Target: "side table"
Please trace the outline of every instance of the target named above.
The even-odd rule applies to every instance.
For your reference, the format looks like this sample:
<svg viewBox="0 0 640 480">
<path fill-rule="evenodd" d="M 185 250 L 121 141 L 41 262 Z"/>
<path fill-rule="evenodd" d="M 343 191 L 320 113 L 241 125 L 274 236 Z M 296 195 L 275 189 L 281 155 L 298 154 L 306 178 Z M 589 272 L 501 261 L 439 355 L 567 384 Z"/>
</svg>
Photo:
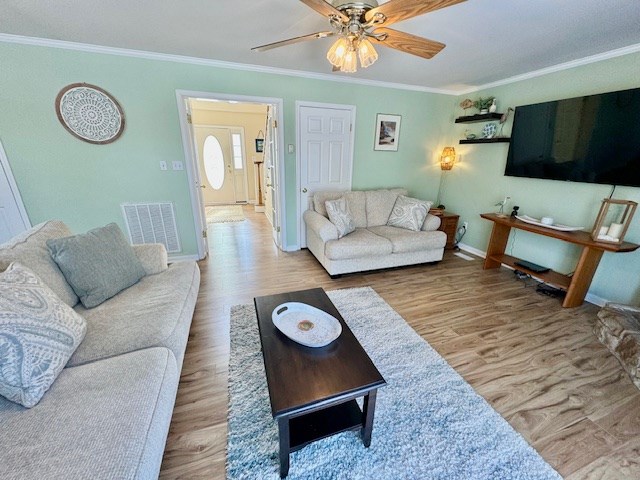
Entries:
<svg viewBox="0 0 640 480">
<path fill-rule="evenodd" d="M 441 220 L 441 224 L 438 230 L 445 232 L 447 236 L 447 242 L 444 249 L 453 249 L 455 245 L 455 240 L 456 234 L 458 227 L 459 215 L 452 213 L 444 211 L 439 211 L 433 212 L 429 211 L 434 215 L 438 216 Z"/>
</svg>

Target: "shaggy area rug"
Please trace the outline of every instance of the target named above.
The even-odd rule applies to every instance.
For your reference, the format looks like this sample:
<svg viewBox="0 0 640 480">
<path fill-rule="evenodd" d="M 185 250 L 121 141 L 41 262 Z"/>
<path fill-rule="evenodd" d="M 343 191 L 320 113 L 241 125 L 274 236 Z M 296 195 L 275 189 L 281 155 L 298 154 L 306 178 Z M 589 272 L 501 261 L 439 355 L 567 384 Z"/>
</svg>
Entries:
<svg viewBox="0 0 640 480">
<path fill-rule="evenodd" d="M 221 205 L 219 206 L 209 206 L 205 208 L 207 223 L 216 223 L 239 222 L 244 221 L 245 217 L 243 211 L 242 206 L 238 205 Z"/>
<path fill-rule="evenodd" d="M 455 479 L 492 480 L 557 479 L 561 478 L 515 430 L 447 364 L 445 360 L 425 341 L 370 287 L 330 291 L 328 295 L 388 383 L 378 390 L 371 448 L 365 448 L 358 433 L 346 432 L 316 442 L 291 455 L 289 479 Z M 272 419 L 254 305 L 239 305 L 231 308 L 231 347 L 229 373 L 229 411 L 227 461 L 227 479 L 279 479 L 278 424 Z"/>
</svg>

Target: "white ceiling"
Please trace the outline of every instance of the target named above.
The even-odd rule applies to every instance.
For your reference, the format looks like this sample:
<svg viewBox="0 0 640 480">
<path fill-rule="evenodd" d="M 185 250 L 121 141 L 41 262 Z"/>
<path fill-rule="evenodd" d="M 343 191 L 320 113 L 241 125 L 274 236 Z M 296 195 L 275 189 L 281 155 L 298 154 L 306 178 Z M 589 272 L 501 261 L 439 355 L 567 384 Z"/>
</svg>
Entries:
<svg viewBox="0 0 640 480">
<path fill-rule="evenodd" d="M 329 29 L 327 20 L 298 0 L 135 0 L 1 0 L 0 5 L 0 33 L 67 41 L 224 61 L 402 84 L 451 91 L 461 91 L 568 62 L 626 47 L 640 51 L 640 0 L 471 0 L 409 20 L 395 24 L 393 28 L 445 43 L 447 47 L 430 61 L 387 48 L 377 47 L 380 57 L 377 63 L 354 74 L 333 73 L 324 55 L 333 41 L 329 38 L 287 46 L 262 53 L 252 52 L 251 47 Z"/>
</svg>

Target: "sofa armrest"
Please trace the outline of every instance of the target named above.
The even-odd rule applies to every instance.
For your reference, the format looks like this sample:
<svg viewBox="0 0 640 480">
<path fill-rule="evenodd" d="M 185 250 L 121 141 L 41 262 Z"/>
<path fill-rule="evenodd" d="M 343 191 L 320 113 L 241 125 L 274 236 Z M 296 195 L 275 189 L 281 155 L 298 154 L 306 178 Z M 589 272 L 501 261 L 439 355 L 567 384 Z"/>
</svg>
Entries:
<svg viewBox="0 0 640 480">
<path fill-rule="evenodd" d="M 325 217 L 318 213 L 312 210 L 308 210 L 304 212 L 303 217 L 306 225 L 320 237 L 323 242 L 326 242 L 330 240 L 335 240 L 339 239 L 337 227 Z"/>
<path fill-rule="evenodd" d="M 159 273 L 167 269 L 168 257 L 166 249 L 163 244 L 156 243 L 154 244 L 140 244 L 132 246 L 135 254 L 141 262 L 145 270 L 147 275 L 151 275 Z"/>
<path fill-rule="evenodd" d="M 441 221 L 440 217 L 431 214 L 427 214 L 427 216 L 425 220 L 421 229 L 423 231 L 433 231 L 437 230 L 440 226 L 441 225 Z"/>
</svg>

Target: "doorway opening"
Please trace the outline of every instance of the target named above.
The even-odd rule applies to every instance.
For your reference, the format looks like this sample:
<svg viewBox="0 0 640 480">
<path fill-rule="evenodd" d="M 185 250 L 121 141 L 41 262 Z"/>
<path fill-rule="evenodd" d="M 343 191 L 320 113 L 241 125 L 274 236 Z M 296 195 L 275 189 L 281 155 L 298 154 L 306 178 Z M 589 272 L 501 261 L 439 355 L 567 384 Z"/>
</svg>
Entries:
<svg viewBox="0 0 640 480">
<path fill-rule="evenodd" d="M 208 252 L 207 229 L 207 211 L 224 208 L 232 209 L 242 205 L 264 214 L 272 227 L 272 238 L 277 247 L 282 250 L 286 232 L 281 220 L 285 217 L 284 178 L 284 157 L 280 146 L 284 142 L 281 133 L 283 99 L 220 94 L 208 92 L 177 91 L 178 107 L 190 188 L 191 200 L 198 243 L 198 256 L 203 259 Z"/>
</svg>

